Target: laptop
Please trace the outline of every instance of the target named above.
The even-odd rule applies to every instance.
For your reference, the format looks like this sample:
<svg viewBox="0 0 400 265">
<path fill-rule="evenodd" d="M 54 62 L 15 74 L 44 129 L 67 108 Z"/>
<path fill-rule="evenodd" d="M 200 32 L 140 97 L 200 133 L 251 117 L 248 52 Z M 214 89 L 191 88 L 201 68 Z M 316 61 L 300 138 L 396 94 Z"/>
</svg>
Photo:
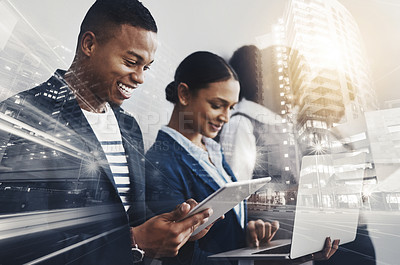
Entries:
<svg viewBox="0 0 400 265">
<path fill-rule="evenodd" d="M 240 264 L 251 264 L 243 261 L 279 259 L 295 259 L 313 253 L 322 251 L 326 237 L 333 239 L 340 239 L 340 244 L 352 242 L 356 236 L 361 200 L 362 185 L 366 167 L 366 153 L 355 153 L 303 156 L 301 165 L 293 229 L 291 239 L 272 240 L 268 245 L 257 247 L 248 247 L 225 252 L 209 256 L 208 258 L 214 260 L 229 259 L 242 261 Z"/>
</svg>

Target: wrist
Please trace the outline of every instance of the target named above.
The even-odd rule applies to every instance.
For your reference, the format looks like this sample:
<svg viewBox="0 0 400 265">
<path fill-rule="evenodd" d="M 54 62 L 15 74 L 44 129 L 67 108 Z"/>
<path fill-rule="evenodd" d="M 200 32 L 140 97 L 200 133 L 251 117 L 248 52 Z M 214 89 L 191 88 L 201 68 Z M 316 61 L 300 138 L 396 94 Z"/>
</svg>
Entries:
<svg viewBox="0 0 400 265">
<path fill-rule="evenodd" d="M 137 243 L 135 239 L 134 233 L 135 233 L 134 229 L 132 226 L 130 230 L 131 240 L 131 249 L 133 258 L 133 262 L 135 263 L 140 262 L 142 261 L 145 255 L 145 251 L 140 248 Z"/>
</svg>

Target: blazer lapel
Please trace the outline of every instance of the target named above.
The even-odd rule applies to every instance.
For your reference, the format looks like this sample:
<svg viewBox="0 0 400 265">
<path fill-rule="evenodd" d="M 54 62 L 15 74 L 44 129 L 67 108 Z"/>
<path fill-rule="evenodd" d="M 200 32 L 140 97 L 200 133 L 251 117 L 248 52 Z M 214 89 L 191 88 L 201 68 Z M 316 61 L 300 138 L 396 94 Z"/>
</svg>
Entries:
<svg viewBox="0 0 400 265">
<path fill-rule="evenodd" d="M 141 130 L 135 119 L 131 116 L 127 114 L 119 107 L 114 107 L 113 110 L 118 122 L 121 134 L 123 146 L 124 147 L 128 165 L 130 181 L 130 199 L 132 206 L 127 213 L 130 215 L 135 215 L 129 219 L 136 221 L 132 224 L 134 225 L 140 224 L 145 221 L 145 181 L 144 174 L 145 176 L 144 167 L 144 149 Z"/>
<path fill-rule="evenodd" d="M 218 184 L 215 181 L 200 164 L 197 160 L 190 155 L 184 148 L 171 137 L 166 133 L 162 131 L 160 131 L 160 133 L 161 141 L 165 141 L 169 143 L 171 150 L 173 150 L 179 155 L 180 155 L 182 160 L 207 186 L 211 188 L 212 191 L 215 191 L 220 188 Z"/>
<path fill-rule="evenodd" d="M 234 182 L 238 181 L 237 180 L 233 172 L 223 156 L 222 162 L 223 166 L 223 167 L 226 172 L 231 178 L 232 181 Z"/>
<path fill-rule="evenodd" d="M 236 182 L 237 180 L 233 172 L 228 164 L 225 159 L 223 154 L 223 167 L 227 173 L 231 178 L 233 182 Z M 246 228 L 247 220 L 247 204 L 245 199 L 243 202 L 243 207 L 244 221 L 244 225 Z M 241 224 L 241 222 L 240 217 L 236 214 L 237 219 L 239 224 Z"/>
<path fill-rule="evenodd" d="M 198 177 L 207 185 L 214 191 L 218 190 L 220 187 L 216 182 L 209 174 L 200 164 L 197 160 L 192 157 L 189 153 L 185 153 L 187 154 L 182 154 L 182 161 L 187 164 Z"/>
<path fill-rule="evenodd" d="M 186 150 L 169 135 L 161 130 L 158 135 L 157 140 L 158 140 L 164 143 L 168 143 L 169 148 L 175 152 L 180 156 L 182 161 L 187 165 L 187 167 L 191 169 L 196 176 L 204 182 L 204 184 L 208 186 L 213 192 L 219 189 L 220 187 L 215 181 L 200 164 L 197 160 L 190 155 Z M 229 176 L 231 177 L 232 181 L 237 181 L 232 171 L 229 166 L 223 157 L 223 167 L 226 171 Z M 241 222 L 240 218 L 235 212 L 236 219 L 240 227 Z M 246 225 L 247 219 L 247 214 L 245 209 L 244 211 L 244 219 Z M 243 207 L 246 207 L 245 203 Z"/>
</svg>

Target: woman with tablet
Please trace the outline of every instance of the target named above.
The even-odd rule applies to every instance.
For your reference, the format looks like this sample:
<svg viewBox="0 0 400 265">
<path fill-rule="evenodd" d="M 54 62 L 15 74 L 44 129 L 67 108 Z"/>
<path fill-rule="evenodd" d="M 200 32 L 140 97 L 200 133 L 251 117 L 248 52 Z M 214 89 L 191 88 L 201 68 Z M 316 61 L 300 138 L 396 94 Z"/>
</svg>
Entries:
<svg viewBox="0 0 400 265">
<path fill-rule="evenodd" d="M 170 211 L 178 204 L 191 198 L 199 202 L 203 200 L 226 183 L 236 181 L 235 177 L 225 160 L 218 143 L 213 140 L 226 122 L 228 122 L 231 110 L 238 101 L 240 87 L 236 73 L 221 57 L 209 52 L 195 52 L 184 59 L 177 68 L 174 79 L 166 88 L 166 98 L 175 105 L 168 125 L 162 127 L 158 134 L 155 142 L 146 154 L 146 199 L 150 210 L 157 214 Z M 246 245 L 254 246 L 271 240 L 279 226 L 277 222 L 270 223 L 259 220 L 247 223 L 245 205 L 243 202 L 225 214 L 225 218 L 215 223 L 206 235 L 199 240 L 186 243 L 180 250 L 176 257 L 163 259 L 163 264 L 215 264 L 207 259 L 209 255 L 242 247 Z M 227 259 L 225 263 L 218 260 L 217 264 L 235 264 Z"/>
<path fill-rule="evenodd" d="M 228 122 L 231 110 L 238 101 L 239 91 L 239 84 L 237 76 L 228 64 L 221 57 L 209 52 L 195 52 L 184 59 L 178 67 L 175 74 L 175 80 L 166 87 L 166 99 L 175 104 L 171 118 L 167 126 L 162 127 L 158 134 L 156 141 L 146 154 L 146 196 L 149 207 L 154 213 L 161 213 L 173 208 L 180 202 L 192 198 L 200 202 L 227 182 L 237 181 L 224 159 L 219 144 L 212 140 L 218 133 L 224 123 Z M 210 264 L 206 257 L 212 254 L 245 246 L 246 238 L 245 230 L 246 214 L 244 203 L 227 212 L 224 219 L 215 223 L 206 236 L 197 241 L 186 244 L 175 258 L 163 260 L 164 264 Z M 267 241 L 271 239 L 278 225 L 258 221 L 257 225 L 253 221 L 249 226 L 249 240 L 255 245 L 260 241 Z"/>
</svg>

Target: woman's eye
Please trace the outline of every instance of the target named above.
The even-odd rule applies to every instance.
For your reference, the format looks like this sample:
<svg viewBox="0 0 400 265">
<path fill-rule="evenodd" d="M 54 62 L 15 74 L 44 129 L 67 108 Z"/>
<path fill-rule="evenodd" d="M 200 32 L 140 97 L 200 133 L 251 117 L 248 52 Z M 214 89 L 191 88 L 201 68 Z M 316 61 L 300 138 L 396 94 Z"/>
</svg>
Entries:
<svg viewBox="0 0 400 265">
<path fill-rule="evenodd" d="M 144 71 L 149 70 L 150 70 L 150 66 L 144 66 L 143 70 L 144 68 Z"/>
<path fill-rule="evenodd" d="M 221 106 L 220 105 L 212 104 L 211 103 L 211 107 L 214 109 L 219 109 Z"/>
<path fill-rule="evenodd" d="M 230 110 L 234 110 L 236 106 L 232 106 L 231 105 Z"/>
</svg>

